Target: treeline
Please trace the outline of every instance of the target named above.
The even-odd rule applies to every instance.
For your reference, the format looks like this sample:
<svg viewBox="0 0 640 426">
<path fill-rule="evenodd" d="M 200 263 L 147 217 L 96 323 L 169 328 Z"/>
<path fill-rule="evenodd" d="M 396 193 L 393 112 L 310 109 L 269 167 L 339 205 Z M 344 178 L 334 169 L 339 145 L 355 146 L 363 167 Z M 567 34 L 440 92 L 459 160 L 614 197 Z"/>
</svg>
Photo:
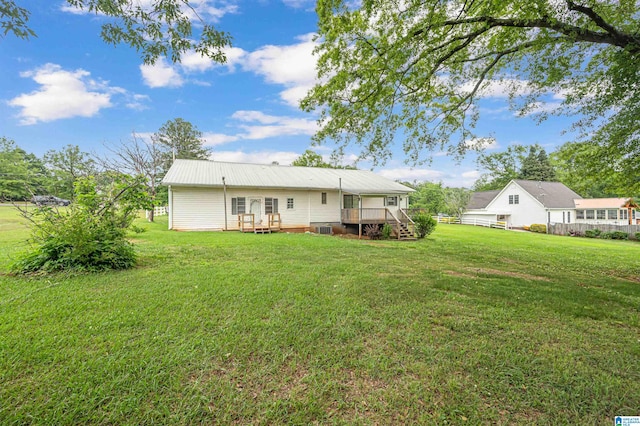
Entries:
<svg viewBox="0 0 640 426">
<path fill-rule="evenodd" d="M 193 124 L 180 118 L 167 121 L 149 140 L 132 133 L 131 140 L 117 144 L 104 145 L 108 154 L 99 156 L 85 152 L 75 145 L 68 145 L 59 150 L 49 150 L 41 157 L 25 151 L 15 141 L 5 137 L 0 137 L 0 201 L 28 201 L 35 195 L 52 195 L 71 200 L 74 196 L 74 185 L 80 178 L 93 177 L 99 185 L 101 181 L 112 181 L 114 173 L 143 178 L 146 185 L 146 191 L 154 205 L 166 204 L 166 188 L 158 185 L 175 158 L 190 159 L 207 159 L 211 153 L 203 144 L 202 134 Z"/>
<path fill-rule="evenodd" d="M 509 146 L 506 151 L 480 155 L 478 159 L 478 166 L 486 171 L 476 182 L 473 187 L 474 191 L 501 190 L 511 179 L 520 179 L 544 181 L 556 181 L 561 182 L 582 196 L 588 198 L 629 197 L 640 194 L 640 172 L 630 174 L 612 164 L 608 167 L 594 167 L 594 162 L 587 151 L 575 144 L 567 143 L 549 154 L 538 144 L 529 146 L 515 145 Z"/>
</svg>

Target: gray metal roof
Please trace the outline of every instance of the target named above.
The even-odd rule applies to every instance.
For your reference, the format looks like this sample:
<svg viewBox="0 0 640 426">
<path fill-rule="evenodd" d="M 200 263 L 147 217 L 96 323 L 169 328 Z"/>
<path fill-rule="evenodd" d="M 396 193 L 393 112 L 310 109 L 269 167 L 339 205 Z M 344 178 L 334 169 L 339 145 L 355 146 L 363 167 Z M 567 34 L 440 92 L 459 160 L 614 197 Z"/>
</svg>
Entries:
<svg viewBox="0 0 640 426">
<path fill-rule="evenodd" d="M 582 199 L 582 197 L 572 190 L 563 184 L 559 182 L 529 181 L 531 180 L 514 180 L 514 182 L 543 204 L 547 208 L 575 208 L 575 199 Z"/>
<path fill-rule="evenodd" d="M 273 165 L 266 165 L 239 163 L 231 163 L 201 160 L 185 160 L 177 159 L 173 164 L 162 181 L 163 185 L 223 187 L 223 178 L 227 187 L 274 188 L 323 190 L 338 190 L 341 185 L 343 191 L 355 194 L 401 194 L 415 191 L 410 188 L 369 171 Z"/>
<path fill-rule="evenodd" d="M 491 201 L 502 191 L 498 190 L 492 190 L 490 191 L 485 191 L 475 192 L 471 194 L 471 197 L 467 207 L 468 210 L 477 209 L 481 209 L 486 208 Z"/>
</svg>

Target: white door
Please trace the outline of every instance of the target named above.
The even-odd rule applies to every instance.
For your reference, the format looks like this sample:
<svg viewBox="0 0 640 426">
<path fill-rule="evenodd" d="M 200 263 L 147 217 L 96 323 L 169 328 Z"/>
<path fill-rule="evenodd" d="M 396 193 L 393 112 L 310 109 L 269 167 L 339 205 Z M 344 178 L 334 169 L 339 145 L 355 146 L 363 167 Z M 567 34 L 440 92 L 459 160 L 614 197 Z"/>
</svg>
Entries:
<svg viewBox="0 0 640 426">
<path fill-rule="evenodd" d="M 250 202 L 250 213 L 255 215 L 254 216 L 255 224 L 261 223 L 261 200 L 259 199 L 251 199 Z"/>
</svg>

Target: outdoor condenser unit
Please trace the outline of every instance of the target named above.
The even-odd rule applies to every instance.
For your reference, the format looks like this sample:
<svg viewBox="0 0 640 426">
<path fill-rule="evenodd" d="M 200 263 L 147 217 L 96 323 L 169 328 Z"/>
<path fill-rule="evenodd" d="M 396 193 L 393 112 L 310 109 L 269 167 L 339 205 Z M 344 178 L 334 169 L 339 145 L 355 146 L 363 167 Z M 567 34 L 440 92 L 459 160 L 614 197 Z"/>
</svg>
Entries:
<svg viewBox="0 0 640 426">
<path fill-rule="evenodd" d="M 332 226 L 317 226 L 316 229 L 317 229 L 317 233 L 321 234 L 330 235 L 332 234 Z"/>
</svg>

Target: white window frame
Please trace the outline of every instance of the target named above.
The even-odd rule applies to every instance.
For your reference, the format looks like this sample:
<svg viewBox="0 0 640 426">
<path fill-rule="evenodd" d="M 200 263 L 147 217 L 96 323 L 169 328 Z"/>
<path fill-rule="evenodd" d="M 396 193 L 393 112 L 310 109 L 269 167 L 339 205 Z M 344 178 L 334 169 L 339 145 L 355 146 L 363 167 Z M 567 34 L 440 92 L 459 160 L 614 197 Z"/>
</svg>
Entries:
<svg viewBox="0 0 640 426">
<path fill-rule="evenodd" d="M 295 209 L 295 201 L 293 197 L 288 197 L 287 200 L 287 210 L 291 210 Z"/>
</svg>

